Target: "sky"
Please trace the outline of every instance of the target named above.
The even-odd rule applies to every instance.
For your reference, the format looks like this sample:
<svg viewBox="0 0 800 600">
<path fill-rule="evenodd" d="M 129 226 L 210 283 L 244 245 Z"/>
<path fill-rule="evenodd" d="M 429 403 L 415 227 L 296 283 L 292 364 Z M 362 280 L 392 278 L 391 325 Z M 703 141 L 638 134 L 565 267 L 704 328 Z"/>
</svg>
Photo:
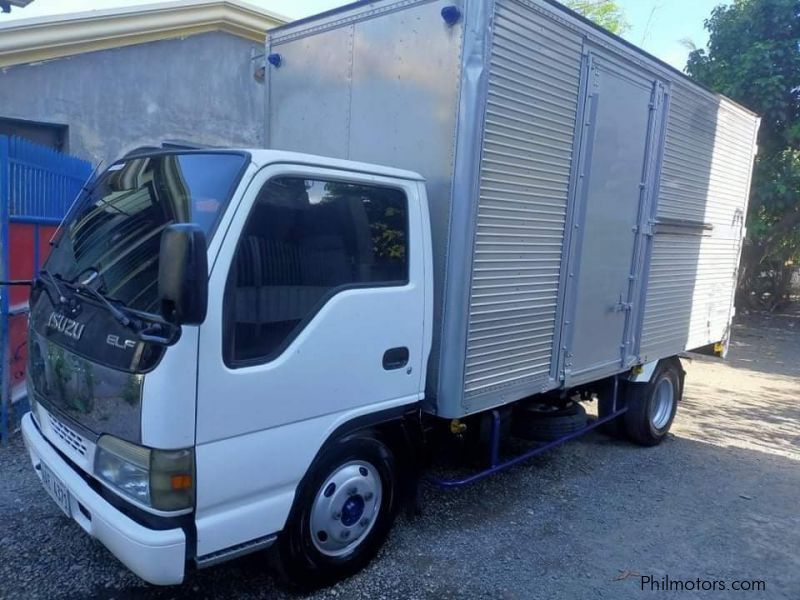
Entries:
<svg viewBox="0 0 800 600">
<path fill-rule="evenodd" d="M 729 0 L 617 0 L 624 11 L 630 27 L 623 37 L 665 61 L 680 69 L 684 68 L 689 51 L 686 40 L 698 47 L 705 47 L 708 37 L 703 25 L 704 20 L 709 16 L 713 7 L 722 3 L 727 4 Z M 16 19 L 71 12 L 81 12 L 95 9 L 148 4 L 159 0 L 36 0 L 24 9 L 13 9 L 10 14 L 0 13 L 0 24 Z M 245 0 L 250 3 L 292 18 L 302 18 L 344 4 L 345 0 Z"/>
</svg>

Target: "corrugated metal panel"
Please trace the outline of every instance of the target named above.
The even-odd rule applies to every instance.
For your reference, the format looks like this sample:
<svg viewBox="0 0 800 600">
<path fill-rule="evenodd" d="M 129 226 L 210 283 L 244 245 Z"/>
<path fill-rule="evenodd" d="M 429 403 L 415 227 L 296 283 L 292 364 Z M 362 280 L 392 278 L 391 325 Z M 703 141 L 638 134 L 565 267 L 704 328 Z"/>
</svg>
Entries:
<svg viewBox="0 0 800 600">
<path fill-rule="evenodd" d="M 465 376 L 465 394 L 470 396 L 524 382 L 547 379 L 550 371 L 569 184 L 575 120 L 579 93 L 582 43 L 580 36 L 529 7 L 511 0 L 498 0 L 495 16 L 474 254 Z"/>
<path fill-rule="evenodd" d="M 677 353 L 686 349 L 698 347 L 723 338 L 728 322 L 731 298 L 734 291 L 735 273 L 738 261 L 739 242 L 734 239 L 676 235 L 658 235 L 655 240 L 648 291 L 641 353 L 645 360 Z"/>
<path fill-rule="evenodd" d="M 746 210 L 753 159 L 753 143 L 758 120 L 736 107 L 682 83 L 674 85 L 670 105 L 658 208 L 658 219 L 678 219 L 708 224 L 714 227 L 702 235 L 697 231 L 685 234 L 657 233 L 654 238 L 640 354 L 644 359 L 659 357 L 702 346 L 722 339 L 729 324 L 741 243 L 741 225 Z"/>
<path fill-rule="evenodd" d="M 667 133 L 658 212 L 659 217 L 690 219 L 730 225 L 737 210 L 741 210 L 747 198 L 755 121 L 753 117 L 727 106 L 699 91 L 693 90 L 684 85 L 676 85 L 673 89 Z"/>
</svg>

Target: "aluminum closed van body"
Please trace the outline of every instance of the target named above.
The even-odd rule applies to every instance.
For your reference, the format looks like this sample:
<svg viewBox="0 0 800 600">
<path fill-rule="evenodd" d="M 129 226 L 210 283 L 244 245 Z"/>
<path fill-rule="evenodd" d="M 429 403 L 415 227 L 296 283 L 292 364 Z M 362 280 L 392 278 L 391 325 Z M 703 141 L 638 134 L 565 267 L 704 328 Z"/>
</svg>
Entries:
<svg viewBox="0 0 800 600">
<path fill-rule="evenodd" d="M 272 148 L 315 153 L 406 168 L 423 174 L 428 189 L 434 248 L 435 307 L 433 349 L 429 365 L 426 409 L 442 417 L 459 417 L 559 387 L 571 387 L 668 356 L 728 339 L 758 125 L 758 117 L 730 101 L 705 90 L 680 73 L 548 0 L 438 1 L 390 1 L 358 3 L 352 7 L 270 31 L 267 52 L 281 61 L 268 72 L 268 145 Z M 451 26 L 441 12 L 461 15 Z"/>
<path fill-rule="evenodd" d="M 665 440 L 683 394 L 684 373 L 678 356 L 687 349 L 724 354 L 728 343 L 758 121 L 752 113 L 695 85 L 681 74 L 549 0 L 383 0 L 356 4 L 272 31 L 267 39 L 266 116 L 269 149 L 139 149 L 119 159 L 82 191 L 55 238 L 51 254 L 31 290 L 27 382 L 31 408 L 21 427 L 36 473 L 61 510 L 141 577 L 162 586 L 183 582 L 188 571 L 274 546 L 289 578 L 302 585 L 320 585 L 354 573 L 377 554 L 401 505 L 415 502 L 418 481 L 452 488 L 467 485 L 598 427 L 649 447 Z M 438 469 L 445 456 L 479 457 L 475 462 Z M 508 457 L 502 439 L 524 439 L 522 453 Z M 589 416 L 582 403 L 597 401 L 597 416 Z"/>
</svg>

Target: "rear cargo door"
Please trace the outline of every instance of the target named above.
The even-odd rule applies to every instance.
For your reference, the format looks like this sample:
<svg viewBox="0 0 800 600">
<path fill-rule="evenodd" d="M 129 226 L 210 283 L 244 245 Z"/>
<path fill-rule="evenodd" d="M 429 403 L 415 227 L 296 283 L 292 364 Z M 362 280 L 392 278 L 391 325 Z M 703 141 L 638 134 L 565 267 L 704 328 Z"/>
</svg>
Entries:
<svg viewBox="0 0 800 600">
<path fill-rule="evenodd" d="M 606 376 L 633 363 L 632 342 L 638 335 L 635 315 L 639 311 L 643 265 L 643 235 L 655 183 L 655 160 L 659 141 L 662 85 L 654 78 L 593 52 L 587 59 L 588 80 L 575 201 L 564 321 L 565 331 L 562 353 L 562 376 L 569 385 Z"/>
</svg>

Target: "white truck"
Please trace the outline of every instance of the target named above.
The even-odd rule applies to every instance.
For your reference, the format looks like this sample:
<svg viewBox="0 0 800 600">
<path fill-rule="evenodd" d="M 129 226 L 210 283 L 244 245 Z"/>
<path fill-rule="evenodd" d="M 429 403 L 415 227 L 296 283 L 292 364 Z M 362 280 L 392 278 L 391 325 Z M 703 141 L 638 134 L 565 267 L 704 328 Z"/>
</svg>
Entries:
<svg viewBox="0 0 800 600">
<path fill-rule="evenodd" d="M 544 0 L 384 0 L 359 3 L 272 31 L 267 42 L 269 149 L 136 151 L 111 166 L 82 194 L 65 220 L 31 295 L 28 383 L 32 409 L 21 426 L 35 469 L 60 508 L 143 579 L 156 584 L 179 584 L 188 571 L 275 545 L 290 577 L 305 583 L 323 583 L 348 575 L 369 561 L 386 537 L 400 502 L 413 494 L 420 473 L 442 444 L 471 442 L 486 451 L 486 463 L 472 475 L 428 480 L 451 488 L 469 483 L 601 425 L 644 445 L 658 444 L 670 428 L 684 385 L 678 354 L 694 348 L 723 354 L 728 343 L 758 121 L 754 115 L 554 3 Z M 538 441 L 520 456 L 509 457 L 499 450 L 505 435 Z M 598 398 L 599 416 L 590 420 L 579 401 Z"/>
</svg>

